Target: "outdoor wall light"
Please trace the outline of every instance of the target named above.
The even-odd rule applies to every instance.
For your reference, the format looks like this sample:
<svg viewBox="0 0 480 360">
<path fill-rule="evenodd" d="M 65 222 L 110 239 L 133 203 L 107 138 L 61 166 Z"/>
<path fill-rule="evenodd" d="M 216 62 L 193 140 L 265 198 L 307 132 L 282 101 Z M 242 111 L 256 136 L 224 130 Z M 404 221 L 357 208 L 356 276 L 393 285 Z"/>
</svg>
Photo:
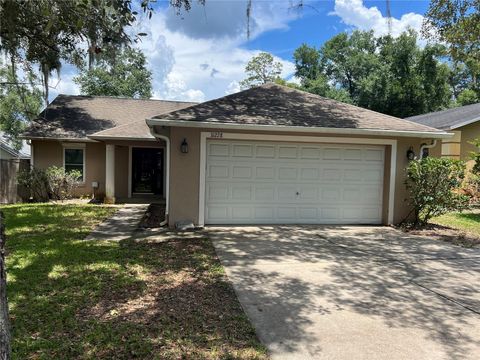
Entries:
<svg viewBox="0 0 480 360">
<path fill-rule="evenodd" d="M 188 144 L 185 138 L 184 138 L 182 142 L 180 147 L 181 153 L 187 154 L 188 152 Z"/>
<path fill-rule="evenodd" d="M 415 154 L 413 150 L 413 147 L 410 147 L 407 151 L 406 156 L 407 154 L 407 158 L 410 162 L 411 161 L 415 159 Z"/>
</svg>

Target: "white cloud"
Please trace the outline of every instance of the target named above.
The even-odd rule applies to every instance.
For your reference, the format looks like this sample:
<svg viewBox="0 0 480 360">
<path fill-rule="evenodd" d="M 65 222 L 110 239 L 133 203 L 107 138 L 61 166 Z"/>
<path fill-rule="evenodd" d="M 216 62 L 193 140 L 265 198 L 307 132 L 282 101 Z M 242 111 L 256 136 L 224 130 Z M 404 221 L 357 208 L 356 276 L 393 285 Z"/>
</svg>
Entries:
<svg viewBox="0 0 480 360">
<path fill-rule="evenodd" d="M 154 98 L 194 101 L 203 101 L 222 96 L 239 89 L 231 84 L 237 83 L 245 77 L 244 71 L 246 63 L 261 50 L 249 50 L 242 47 L 248 40 L 246 34 L 246 18 L 242 9 L 244 2 L 235 2 L 233 6 L 239 14 L 234 18 L 225 16 L 226 5 L 230 6 L 231 2 L 214 2 L 217 7 L 205 8 L 207 23 L 204 12 L 195 7 L 193 11 L 180 18 L 169 10 L 158 12 L 153 16 L 151 21 L 144 21 L 137 30 L 148 34 L 138 46 L 146 55 L 153 74 Z M 285 28 L 292 17 L 286 9 L 278 9 L 268 2 L 258 2 L 257 7 L 253 9 L 252 22 L 252 37 L 258 36 L 260 33 L 274 29 Z M 282 76 L 289 77 L 295 70 L 292 62 L 277 58 L 283 65 Z M 225 22 L 225 17 L 231 20 Z"/>
<path fill-rule="evenodd" d="M 381 11 L 375 6 L 367 7 L 363 4 L 363 0 L 335 0 L 335 5 L 333 15 L 339 16 L 346 25 L 349 25 L 362 30 L 373 30 L 376 36 L 388 34 L 388 18 L 382 15 Z M 410 28 L 416 30 L 418 33 L 421 29 L 423 20 L 423 16 L 419 14 L 410 12 L 403 15 L 399 19 L 391 17 L 392 29 L 391 36 L 397 36 Z"/>
<path fill-rule="evenodd" d="M 204 101 L 240 90 L 236 84 L 245 77 L 244 70 L 247 62 L 261 50 L 245 50 L 244 45 L 248 42 L 247 33 L 246 1 L 222 1 L 209 1 L 204 8 L 193 1 L 191 12 L 178 15 L 170 8 L 159 8 L 150 20 L 145 18 L 131 30 L 132 34 L 143 32 L 149 34 L 134 46 L 141 49 L 147 57 L 148 65 L 153 74 L 153 98 L 190 101 Z M 288 4 L 281 6 L 276 2 L 253 1 L 250 27 L 252 39 L 265 32 L 280 29 L 287 29 L 289 22 L 298 16 L 288 11 Z M 52 100 L 58 93 L 79 94 L 81 89 L 72 81 L 77 71 L 73 66 L 65 65 L 61 72 L 61 81 L 57 84 L 57 78 L 50 79 L 50 85 L 57 87 L 49 91 Z M 283 65 L 283 77 L 291 77 L 294 71 L 294 66 L 292 62 L 277 58 Z"/>
</svg>

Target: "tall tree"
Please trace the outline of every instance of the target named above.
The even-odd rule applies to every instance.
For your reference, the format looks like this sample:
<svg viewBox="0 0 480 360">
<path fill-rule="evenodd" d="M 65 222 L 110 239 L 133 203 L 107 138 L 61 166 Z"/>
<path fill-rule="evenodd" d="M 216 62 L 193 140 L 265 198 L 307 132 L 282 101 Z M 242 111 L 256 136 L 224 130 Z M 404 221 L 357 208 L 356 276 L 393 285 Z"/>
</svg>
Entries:
<svg viewBox="0 0 480 360">
<path fill-rule="evenodd" d="M 417 44 L 417 34 L 412 31 L 406 32 L 395 38 L 389 36 L 375 37 L 372 32 L 355 31 L 351 35 L 344 33 L 335 36 L 324 44 L 319 50 L 303 45 L 295 51 L 296 76 L 300 77 L 303 88 L 307 91 L 392 115 L 404 117 L 442 109 L 450 106 L 452 92 L 450 83 L 452 79 L 450 67 L 440 60 L 445 56 L 445 48 L 437 45 L 430 45 L 421 49 Z"/>
<path fill-rule="evenodd" d="M 309 80 L 317 79 L 322 70 L 321 61 L 321 54 L 319 50 L 304 43 L 300 47 L 295 50 L 293 56 L 296 70 L 295 73 L 296 77 L 298 77 L 303 84 Z"/>
<path fill-rule="evenodd" d="M 449 45 L 449 50 L 452 57 L 455 61 L 460 61 L 466 64 L 472 75 L 472 87 L 480 96 L 480 83 L 479 85 L 480 67 L 480 0 L 431 0 L 429 8 L 426 14 L 423 29 L 424 35 L 430 38 L 439 39 Z"/>
<path fill-rule="evenodd" d="M 324 64 L 325 74 L 338 85 L 347 91 L 353 100 L 358 96 L 358 83 L 363 79 L 369 75 L 372 70 L 378 65 L 378 59 L 375 52 L 376 48 L 375 38 L 372 31 L 367 32 L 355 31 L 350 35 L 343 33 L 335 36 L 324 44 L 321 49 L 322 61 Z"/>
<path fill-rule="evenodd" d="M 0 82 L 3 84 L 0 88 L 0 131 L 5 133 L 16 149 L 20 149 L 21 143 L 18 137 L 30 120 L 34 119 L 40 111 L 42 104 L 42 91 L 35 85 L 38 81 L 37 77 L 30 73 L 28 73 L 21 77 L 16 78 L 13 74 L 11 66 L 9 66 L 0 62 Z"/>
<path fill-rule="evenodd" d="M 272 55 L 266 52 L 262 52 L 252 58 L 247 64 L 245 70 L 247 77 L 240 82 L 240 86 L 245 89 L 264 84 L 271 82 L 275 82 L 279 78 L 282 71 L 283 66 L 280 62 L 276 61 Z"/>
<path fill-rule="evenodd" d="M 127 48 L 120 51 L 114 59 L 107 57 L 101 57 L 96 65 L 91 69 L 86 68 L 73 80 L 79 85 L 83 94 L 91 95 L 122 96 L 136 98 L 150 98 L 152 95 L 152 73 L 146 67 L 146 60 L 145 56 L 141 51 L 134 49 Z"/>
</svg>

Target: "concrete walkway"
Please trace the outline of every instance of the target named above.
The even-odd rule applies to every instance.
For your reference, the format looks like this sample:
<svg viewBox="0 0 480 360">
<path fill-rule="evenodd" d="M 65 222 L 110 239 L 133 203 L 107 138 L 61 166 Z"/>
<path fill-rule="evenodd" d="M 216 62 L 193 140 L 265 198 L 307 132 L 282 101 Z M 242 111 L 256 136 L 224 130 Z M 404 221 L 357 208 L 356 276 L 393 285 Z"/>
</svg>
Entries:
<svg viewBox="0 0 480 360">
<path fill-rule="evenodd" d="M 391 228 L 377 227 L 266 226 L 262 227 L 246 227 L 206 228 L 220 259 L 243 307 L 255 328 L 260 339 L 268 348 L 273 359 L 379 359 L 399 360 L 478 359 L 480 352 L 480 249 L 466 249 L 443 242 L 409 235 Z"/>
<path fill-rule="evenodd" d="M 128 239 L 132 236 L 144 214 L 148 208 L 149 204 L 125 204 L 122 208 L 117 211 L 113 216 L 107 219 L 93 230 L 84 240 L 106 240 L 119 241 Z"/>
</svg>

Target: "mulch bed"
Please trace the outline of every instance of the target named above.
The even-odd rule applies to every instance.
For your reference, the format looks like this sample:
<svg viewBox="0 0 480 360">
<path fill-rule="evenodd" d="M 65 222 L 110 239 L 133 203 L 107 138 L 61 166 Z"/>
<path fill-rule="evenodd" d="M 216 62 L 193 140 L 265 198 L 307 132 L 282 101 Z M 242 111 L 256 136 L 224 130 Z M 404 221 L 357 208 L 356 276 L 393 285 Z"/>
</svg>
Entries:
<svg viewBox="0 0 480 360">
<path fill-rule="evenodd" d="M 145 214 L 141 220 L 139 224 L 139 228 L 159 228 L 161 222 L 165 221 L 165 204 L 154 204 L 149 205 L 149 206 Z"/>
</svg>

